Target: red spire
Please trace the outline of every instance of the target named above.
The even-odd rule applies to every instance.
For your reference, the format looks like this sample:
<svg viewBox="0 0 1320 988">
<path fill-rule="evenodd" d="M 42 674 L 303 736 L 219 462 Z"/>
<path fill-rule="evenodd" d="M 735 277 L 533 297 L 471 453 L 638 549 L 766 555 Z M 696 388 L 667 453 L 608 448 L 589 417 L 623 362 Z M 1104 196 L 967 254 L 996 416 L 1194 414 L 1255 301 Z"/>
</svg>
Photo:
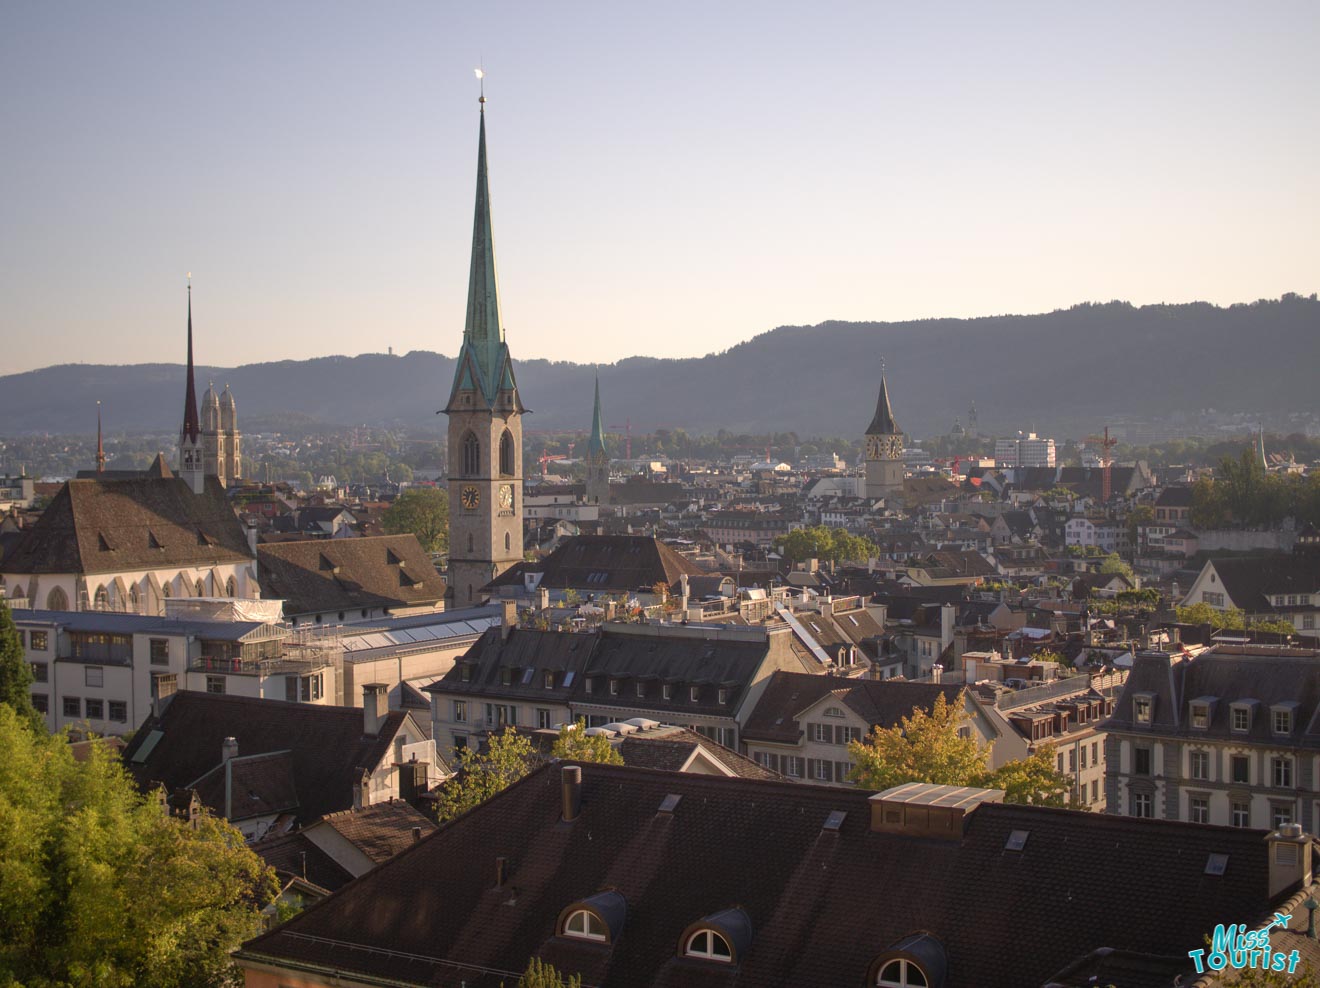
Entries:
<svg viewBox="0 0 1320 988">
<path fill-rule="evenodd" d="M 106 457 L 104 452 L 102 438 L 101 403 L 99 399 L 97 402 L 98 426 L 98 437 L 96 463 L 97 463 L 97 473 L 103 473 L 105 464 Z"/>
<path fill-rule="evenodd" d="M 189 281 L 188 288 L 187 356 L 185 405 L 181 438 L 187 437 L 191 442 L 196 443 L 200 432 L 195 389 L 193 353 L 191 306 L 191 285 Z"/>
</svg>

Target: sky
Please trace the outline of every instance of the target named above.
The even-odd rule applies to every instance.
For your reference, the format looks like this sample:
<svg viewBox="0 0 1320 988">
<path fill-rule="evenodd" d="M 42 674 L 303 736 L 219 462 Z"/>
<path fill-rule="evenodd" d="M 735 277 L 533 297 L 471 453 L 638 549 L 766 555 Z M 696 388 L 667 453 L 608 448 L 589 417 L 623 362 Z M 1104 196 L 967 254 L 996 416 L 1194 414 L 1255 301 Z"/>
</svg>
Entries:
<svg viewBox="0 0 1320 988">
<path fill-rule="evenodd" d="M 186 273 L 192 271 L 198 362 L 218 366 L 359 352 L 457 351 L 465 307 L 478 122 L 475 65 L 484 65 L 493 212 L 503 318 L 514 357 L 608 363 L 627 356 L 702 356 L 784 324 L 1042 312 L 1086 301 L 1232 303 L 1320 289 L 1320 134 L 1314 105 L 1320 89 L 1320 3 L 1298 2 L 802 2 L 534 3 L 4 2 L 0 22 L 0 375 L 58 363 L 182 362 Z"/>
</svg>

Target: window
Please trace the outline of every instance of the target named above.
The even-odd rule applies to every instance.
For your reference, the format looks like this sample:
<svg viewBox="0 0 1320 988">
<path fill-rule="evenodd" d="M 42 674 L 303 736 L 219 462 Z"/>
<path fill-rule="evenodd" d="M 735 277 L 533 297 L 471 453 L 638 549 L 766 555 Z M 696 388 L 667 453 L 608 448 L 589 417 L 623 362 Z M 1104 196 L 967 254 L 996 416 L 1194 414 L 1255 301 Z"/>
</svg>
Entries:
<svg viewBox="0 0 1320 988">
<path fill-rule="evenodd" d="M 1083 771 L 1087 768 L 1087 749 L 1084 744 L 1079 746 L 1080 754 L 1080 766 Z"/>
<path fill-rule="evenodd" d="M 298 676 L 287 676 L 285 679 L 285 702 L 298 702 Z"/>
<path fill-rule="evenodd" d="M 834 718 L 845 718 L 846 716 L 845 712 L 840 708 L 836 707 L 829 707 L 824 710 L 824 716 Z"/>
<path fill-rule="evenodd" d="M 466 683 L 471 681 L 472 677 L 472 663 L 460 663 L 460 681 Z"/>
<path fill-rule="evenodd" d="M 464 476 L 477 476 L 480 472 L 480 445 L 475 433 L 469 432 L 464 437 L 461 444 L 462 450 L 462 472 Z"/>
<path fill-rule="evenodd" d="M 812 776 L 816 781 L 831 781 L 832 775 L 832 762 L 824 760 L 814 760 Z"/>
<path fill-rule="evenodd" d="M 59 587 L 55 587 L 49 593 L 47 599 L 47 609 L 63 611 L 68 609 L 68 600 L 67 595 L 63 589 Z"/>
<path fill-rule="evenodd" d="M 783 760 L 784 768 L 784 774 L 791 778 L 800 778 L 802 774 L 802 758 L 795 756 L 785 756 Z"/>
<path fill-rule="evenodd" d="M 156 699 L 161 699 L 177 692 L 177 674 L 154 674 L 152 678 L 152 696 Z"/>
<path fill-rule="evenodd" d="M 45 683 L 49 681 L 48 664 L 44 662 L 32 662 L 31 666 L 34 682 L 41 683 Z"/>
<path fill-rule="evenodd" d="M 169 644 L 168 639 L 160 639 L 154 638 L 149 640 L 149 660 L 152 665 L 168 665 L 169 659 Z"/>
<path fill-rule="evenodd" d="M 1141 818 L 1151 818 L 1153 815 L 1153 799 L 1150 793 L 1139 792 L 1132 795 L 1132 803 L 1131 816 Z"/>
<path fill-rule="evenodd" d="M 127 704 L 123 701 L 112 701 L 108 701 L 109 716 L 109 720 L 120 723 L 126 723 L 127 719 Z"/>
<path fill-rule="evenodd" d="M 498 727 L 517 726 L 517 705 L 486 704 L 486 725 L 492 727 Z"/>
<path fill-rule="evenodd" d="M 452 720 L 458 722 L 466 722 L 467 718 L 467 705 L 465 700 L 452 700 Z"/>
<path fill-rule="evenodd" d="M 1231 805 L 1231 822 L 1233 827 L 1246 828 L 1250 826 L 1250 806 L 1248 802 L 1242 801 L 1234 801 Z"/>
<path fill-rule="evenodd" d="M 86 686 L 99 688 L 104 686 L 104 671 L 102 666 L 86 666 L 84 669 Z"/>
<path fill-rule="evenodd" d="M 1206 729 L 1209 724 L 1209 710 L 1207 704 L 1194 703 L 1191 707 L 1191 727 L 1198 729 Z"/>
<path fill-rule="evenodd" d="M 555 676 L 554 672 L 550 670 L 546 670 L 543 674 L 543 687 L 546 689 L 553 689 L 555 684 Z"/>
<path fill-rule="evenodd" d="M 1302 630 L 1314 630 L 1315 626 L 1315 618 L 1314 614 L 1308 613 L 1303 615 L 1302 620 Z"/>
<path fill-rule="evenodd" d="M 1292 822 L 1292 807 L 1287 805 L 1276 804 L 1271 806 L 1271 825 L 1272 829 L 1277 830 Z"/>
<path fill-rule="evenodd" d="M 1275 734 L 1285 735 L 1291 733 L 1292 729 L 1292 713 L 1290 709 L 1277 709 L 1273 711 L 1273 730 Z"/>
<path fill-rule="evenodd" d="M 236 583 L 234 577 L 230 576 L 226 582 L 225 587 L 225 595 L 231 598 L 236 597 Z"/>
<path fill-rule="evenodd" d="M 1093 765 L 1098 765 L 1099 761 L 1098 755 L 1099 747 L 1099 741 L 1093 741 L 1091 745 L 1091 759 Z"/>
<path fill-rule="evenodd" d="M 48 647 L 48 632 L 33 630 L 29 634 L 30 650 L 45 651 Z"/>
<path fill-rule="evenodd" d="M 1288 788 L 1292 786 L 1292 759 L 1285 757 L 1276 757 L 1271 759 L 1273 785 L 1278 788 Z"/>
<path fill-rule="evenodd" d="M 318 673 L 300 678 L 300 699 L 304 702 L 312 702 L 319 701 L 323 695 L 323 673 Z"/>
<path fill-rule="evenodd" d="M 1204 751 L 1191 751 L 1189 757 L 1189 774 L 1192 779 L 1205 780 L 1209 779 L 1209 753 Z"/>
<path fill-rule="evenodd" d="M 816 723 L 809 724 L 811 741 L 819 743 L 833 743 L 833 731 L 831 725 Z"/>
<path fill-rule="evenodd" d="M 718 690 L 718 703 L 723 705 L 728 703 L 729 691 L 727 688 L 722 688 Z"/>
<path fill-rule="evenodd" d="M 223 694 L 226 692 L 225 687 L 225 676 L 206 676 L 206 692 L 213 694 Z"/>
<path fill-rule="evenodd" d="M 929 983 L 923 971 L 915 962 L 904 959 L 896 959 L 890 961 L 883 966 L 877 977 L 876 984 L 882 988 L 927 988 Z"/>
<path fill-rule="evenodd" d="M 663 684 L 662 691 L 663 699 L 668 700 L 672 699 L 673 693 L 673 688 L 672 684 Z"/>
<path fill-rule="evenodd" d="M 637 697 L 644 697 L 646 693 L 645 684 L 642 680 L 635 683 L 635 693 Z"/>
<path fill-rule="evenodd" d="M 501 436 L 499 447 L 499 466 L 500 474 L 504 476 L 511 476 L 515 474 L 514 461 L 514 445 L 510 431 L 506 429 Z"/>
<path fill-rule="evenodd" d="M 1069 769 L 1069 774 L 1075 774 L 1077 770 L 1076 748 L 1070 748 L 1068 755 Z"/>
<path fill-rule="evenodd" d="M 1245 784 L 1250 784 L 1250 758 L 1246 755 L 1233 755 L 1231 758 L 1231 780 L 1234 783 Z"/>
<path fill-rule="evenodd" d="M 1090 800 L 1093 804 L 1098 801 L 1098 780 L 1092 780 L 1090 783 Z"/>
<path fill-rule="evenodd" d="M 549 709 L 539 708 L 536 710 L 537 724 L 537 728 L 543 730 L 551 728 L 551 712 Z"/>
<path fill-rule="evenodd" d="M 1062 775 L 1064 771 L 1064 755 L 1061 751 L 1057 756 L 1057 772 Z"/>
<path fill-rule="evenodd" d="M 1224 605 L 1224 597 L 1223 593 L 1216 592 L 1202 591 L 1202 601 L 1211 607 L 1222 608 Z"/>
<path fill-rule="evenodd" d="M 602 942 L 608 941 L 608 933 L 606 925 L 597 915 L 588 910 L 582 909 L 571 913 L 564 924 L 563 935 L 567 937 Z"/>
<path fill-rule="evenodd" d="M 685 950 L 687 956 L 696 957 L 728 963 L 732 962 L 732 951 L 727 940 L 720 934 L 712 930 L 707 929 L 696 932 L 689 938 Z"/>
<path fill-rule="evenodd" d="M 508 686 L 512 684 L 512 669 L 508 667 L 500 669 L 500 679 L 501 685 Z"/>
<path fill-rule="evenodd" d="M 1209 822 L 1209 801 L 1207 797 L 1199 796 L 1192 796 L 1189 800 L 1189 821 L 1195 823 L 1200 823 L 1204 824 Z"/>
<path fill-rule="evenodd" d="M 1250 707 L 1246 706 L 1233 706 L 1231 716 L 1231 727 L 1232 731 L 1241 733 L 1249 731 L 1250 727 L 1251 713 Z"/>
<path fill-rule="evenodd" d="M 100 699 L 96 699 L 88 698 L 85 703 L 86 718 L 90 720 L 100 720 L 104 719 L 104 702 Z"/>
<path fill-rule="evenodd" d="M 49 697 L 45 694 L 39 694 L 35 693 L 31 695 L 31 702 L 34 709 L 40 714 L 45 715 L 49 713 Z"/>
<path fill-rule="evenodd" d="M 62 698 L 62 712 L 64 717 L 69 717 L 76 718 L 81 716 L 81 702 L 80 698 L 67 696 Z"/>
<path fill-rule="evenodd" d="M 617 679 L 610 679 L 609 684 L 609 691 L 611 695 L 618 695 L 620 690 L 620 681 Z"/>
<path fill-rule="evenodd" d="M 1152 749 L 1143 747 L 1137 747 L 1133 749 L 1134 761 L 1133 774 L 1143 776 L 1148 776 L 1152 774 Z"/>
<path fill-rule="evenodd" d="M 1151 716 L 1152 702 L 1150 696 L 1137 696 L 1134 700 L 1134 718 L 1137 724 L 1151 724 Z"/>
<path fill-rule="evenodd" d="M 695 703 L 699 701 L 699 686 L 691 686 L 689 690 L 690 697 L 690 701 Z"/>
</svg>

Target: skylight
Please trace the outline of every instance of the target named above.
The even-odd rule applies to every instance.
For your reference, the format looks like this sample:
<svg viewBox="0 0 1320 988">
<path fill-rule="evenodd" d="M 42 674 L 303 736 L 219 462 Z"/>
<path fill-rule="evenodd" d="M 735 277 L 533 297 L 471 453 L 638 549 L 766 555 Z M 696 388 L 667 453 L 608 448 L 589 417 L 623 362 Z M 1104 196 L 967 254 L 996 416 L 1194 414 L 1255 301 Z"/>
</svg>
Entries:
<svg viewBox="0 0 1320 988">
<path fill-rule="evenodd" d="M 1029 835 L 1029 831 L 1023 830 L 1013 830 L 1009 836 L 1005 845 L 1005 850 L 1018 851 L 1023 850 L 1028 839 Z"/>
<path fill-rule="evenodd" d="M 1229 856 L 1221 853 L 1211 853 L 1208 857 L 1204 872 L 1205 874 L 1215 876 L 1221 876 L 1225 874 Z"/>
</svg>

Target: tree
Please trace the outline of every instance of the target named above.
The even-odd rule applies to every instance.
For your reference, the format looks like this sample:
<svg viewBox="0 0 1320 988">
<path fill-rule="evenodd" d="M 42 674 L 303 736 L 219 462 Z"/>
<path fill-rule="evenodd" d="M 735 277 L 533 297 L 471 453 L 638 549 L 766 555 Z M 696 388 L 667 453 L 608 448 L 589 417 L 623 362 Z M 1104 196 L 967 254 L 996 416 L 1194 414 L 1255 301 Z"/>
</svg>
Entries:
<svg viewBox="0 0 1320 988">
<path fill-rule="evenodd" d="M 575 975 L 566 978 L 555 969 L 553 965 L 542 961 L 538 958 L 531 958 L 526 969 L 517 982 L 517 988 L 582 988 L 581 976 Z"/>
<path fill-rule="evenodd" d="M 1129 512 L 1126 522 L 1130 544 L 1134 547 L 1138 545 L 1138 530 L 1141 525 L 1155 521 L 1155 509 L 1149 505 L 1138 505 Z"/>
<path fill-rule="evenodd" d="M 574 724 L 561 726 L 558 737 L 551 751 L 552 757 L 568 761 L 595 762 L 614 765 L 623 765 L 624 761 L 620 753 L 611 745 L 608 737 L 604 735 L 586 735 L 586 721 L 580 717 Z"/>
<path fill-rule="evenodd" d="M 1072 781 L 1055 771 L 1053 747 L 1044 746 L 1027 759 L 1009 762 L 992 772 L 988 769 L 989 747 L 982 748 L 970 734 L 961 737 L 958 731 L 969 723 L 964 692 L 953 705 L 947 702 L 943 694 L 938 695 L 929 714 L 918 707 L 893 728 L 876 727 L 864 742 L 849 742 L 849 755 L 855 763 L 847 778 L 864 788 L 879 790 L 910 782 L 1005 789 L 1005 802 L 1065 805 Z"/>
<path fill-rule="evenodd" d="M 1049 650 L 1041 650 L 1034 653 L 1031 657 L 1036 660 L 1054 662 L 1064 670 L 1072 671 L 1072 666 L 1066 657 L 1057 651 Z"/>
<path fill-rule="evenodd" d="M 1228 509 L 1222 491 L 1213 479 L 1204 476 L 1197 479 L 1192 486 L 1191 505 L 1189 512 L 1189 521 L 1196 529 L 1211 529 L 1223 527 L 1228 521 Z"/>
<path fill-rule="evenodd" d="M 1101 575 L 1120 575 L 1135 584 L 1135 578 L 1132 568 L 1115 553 L 1110 553 L 1101 563 L 1099 571 Z"/>
<path fill-rule="evenodd" d="M 417 487 L 404 490 L 385 512 L 381 520 L 385 531 L 390 534 L 414 534 L 424 549 L 429 552 L 445 552 L 448 548 L 449 508 L 447 492 L 437 487 Z"/>
<path fill-rule="evenodd" d="M 10 707 L 0 704 L 0 838 L 0 969 L 15 983 L 46 988 L 227 986 L 236 983 L 229 953 L 262 928 L 261 911 L 279 891 L 275 877 L 229 824 L 204 812 L 193 827 L 170 816 L 156 800 L 141 795 L 109 748 L 93 744 L 85 761 L 75 761 L 65 738 L 32 731 Z"/>
<path fill-rule="evenodd" d="M 1244 613 L 1238 609 L 1216 609 L 1201 601 L 1192 605 L 1175 608 L 1175 617 L 1180 624 L 1209 625 L 1216 630 L 1244 630 L 1246 626 Z"/>
<path fill-rule="evenodd" d="M 35 729 L 44 730 L 44 722 L 32 705 L 30 690 L 33 679 L 31 667 L 25 659 L 23 648 L 8 605 L 0 599 L 0 703 L 8 706 Z"/>
<path fill-rule="evenodd" d="M 458 751 L 458 768 L 455 776 L 440 788 L 436 813 L 438 821 L 442 823 L 452 820 L 481 804 L 528 774 L 538 758 L 528 738 L 507 727 L 502 733 L 489 735 L 485 753 L 469 746 Z"/>
<path fill-rule="evenodd" d="M 879 548 L 871 541 L 851 534 L 841 528 L 831 529 L 825 526 L 811 526 L 796 529 L 776 538 L 775 543 L 789 560 L 796 562 L 803 562 L 813 558 L 828 562 L 859 561 L 866 560 L 878 554 Z"/>
</svg>

